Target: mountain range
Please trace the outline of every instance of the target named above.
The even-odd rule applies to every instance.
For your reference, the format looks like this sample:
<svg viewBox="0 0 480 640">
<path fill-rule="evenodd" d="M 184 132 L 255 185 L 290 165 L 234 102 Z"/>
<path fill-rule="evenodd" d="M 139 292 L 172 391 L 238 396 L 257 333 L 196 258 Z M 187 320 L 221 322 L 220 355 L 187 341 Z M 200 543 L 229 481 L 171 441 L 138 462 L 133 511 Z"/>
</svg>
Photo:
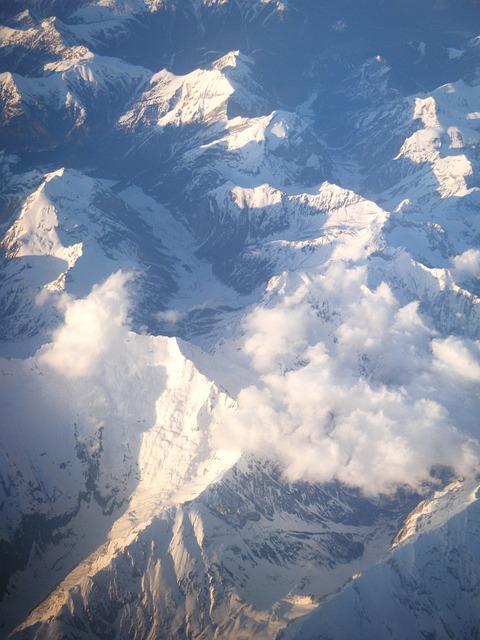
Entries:
<svg viewBox="0 0 480 640">
<path fill-rule="evenodd" d="M 480 5 L 472 0 L 105 0 L 13 0 L 0 6 L 0 635 L 17 639 L 203 639 L 352 640 L 477 638 L 480 634 L 479 456 L 480 326 Z"/>
</svg>

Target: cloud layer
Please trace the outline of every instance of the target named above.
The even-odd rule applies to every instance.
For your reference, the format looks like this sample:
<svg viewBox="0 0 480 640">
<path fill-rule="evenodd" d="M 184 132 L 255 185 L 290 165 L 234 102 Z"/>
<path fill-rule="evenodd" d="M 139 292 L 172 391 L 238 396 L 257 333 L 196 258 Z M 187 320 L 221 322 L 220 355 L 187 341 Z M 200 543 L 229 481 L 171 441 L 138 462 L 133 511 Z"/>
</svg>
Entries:
<svg viewBox="0 0 480 640">
<path fill-rule="evenodd" d="M 401 306 L 385 282 L 373 291 L 367 285 L 366 268 L 349 268 L 337 261 L 325 273 L 310 277 L 286 275 L 279 279 L 267 306 L 256 309 L 245 319 L 243 349 L 258 373 L 258 382 L 243 389 L 238 395 L 238 412 L 214 434 L 218 443 L 263 455 L 275 454 L 282 461 L 289 480 L 329 481 L 335 479 L 360 488 L 367 494 L 390 493 L 403 484 L 418 489 L 430 480 L 432 468 L 447 465 L 463 476 L 472 473 L 477 463 L 476 425 L 472 421 L 472 407 L 477 407 L 480 388 L 479 344 L 459 338 L 439 338 L 423 321 L 416 302 Z"/>
</svg>

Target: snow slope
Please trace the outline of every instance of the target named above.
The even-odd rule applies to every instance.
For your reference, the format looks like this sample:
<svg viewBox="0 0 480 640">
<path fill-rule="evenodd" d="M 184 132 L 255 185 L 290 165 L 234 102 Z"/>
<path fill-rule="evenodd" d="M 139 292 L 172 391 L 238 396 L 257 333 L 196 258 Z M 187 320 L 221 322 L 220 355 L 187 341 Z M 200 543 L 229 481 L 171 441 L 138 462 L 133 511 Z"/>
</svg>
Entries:
<svg viewBox="0 0 480 640">
<path fill-rule="evenodd" d="M 119 269 L 138 271 L 138 282 L 143 284 L 137 294 L 143 305 L 142 324 L 147 320 L 149 306 L 151 319 L 155 319 L 155 313 L 163 308 L 167 298 L 175 289 L 175 259 L 164 246 L 160 238 L 151 232 L 151 223 L 146 222 L 139 213 L 127 204 L 111 189 L 112 183 L 91 178 L 75 170 L 62 169 L 45 175 L 38 172 L 19 176 L 6 197 L 13 196 L 18 185 L 22 190 L 22 206 L 2 240 L 4 255 L 2 266 L 3 276 L 2 298 L 3 302 L 2 334 L 4 353 L 16 354 L 15 349 L 22 348 L 17 341 L 21 338 L 26 348 L 34 351 L 44 342 L 49 331 L 59 323 L 59 312 L 65 300 L 63 293 L 79 296 L 86 295 L 94 284 L 102 281 Z M 29 347 L 25 342 L 26 338 L 33 339 Z"/>
<path fill-rule="evenodd" d="M 316 612 L 280 635 L 279 638 L 312 639 L 382 638 L 447 637 L 477 637 L 480 626 L 478 604 L 480 595 L 478 577 L 479 550 L 477 536 L 479 521 L 479 482 L 462 483 L 458 481 L 419 506 L 409 519 L 390 556 L 385 562 L 372 566 Z"/>
<path fill-rule="evenodd" d="M 193 500 L 165 510 L 157 509 L 155 517 L 119 547 L 116 524 L 112 530 L 113 540 L 77 568 L 27 620 L 12 637 L 40 637 L 47 632 L 52 639 L 68 635 L 98 637 L 111 633 L 137 638 L 153 633 L 166 638 L 195 635 L 202 637 L 247 637 L 270 638 L 292 618 L 314 607 L 318 600 L 383 551 L 391 534 L 389 522 L 398 515 L 391 505 L 370 503 L 336 486 L 319 488 L 311 485 L 285 486 L 271 462 L 243 459 L 219 481 L 211 483 Z M 52 626 L 48 620 L 60 610 L 62 619 Z M 93 612 L 89 603 L 93 595 L 99 609 Z"/>
<path fill-rule="evenodd" d="M 65 324 L 57 333 L 54 341 L 26 360 L 2 360 L 2 405 L 3 409 L 2 454 L 2 541 L 19 555 L 17 568 L 2 605 L 2 619 L 9 621 L 28 612 L 30 598 L 44 597 L 58 580 L 78 562 L 79 554 L 93 551 L 115 520 L 111 535 L 113 548 L 122 547 L 144 528 L 156 513 L 176 501 L 190 500 L 205 486 L 228 469 L 239 454 L 214 450 L 208 440 L 213 411 L 228 411 L 231 401 L 199 373 L 182 355 L 174 339 L 137 335 L 127 329 L 124 293 L 125 276 L 118 271 L 83 300 L 71 302 L 67 307 Z M 29 548 L 36 536 L 29 528 L 32 518 L 46 531 L 45 539 Z M 13 391 L 22 386 L 32 400 L 27 403 Z M 23 531 L 26 537 L 16 542 L 17 531 Z M 95 532 L 94 536 L 88 535 L 88 521 Z M 129 502 L 128 513 L 120 518 Z"/>
</svg>

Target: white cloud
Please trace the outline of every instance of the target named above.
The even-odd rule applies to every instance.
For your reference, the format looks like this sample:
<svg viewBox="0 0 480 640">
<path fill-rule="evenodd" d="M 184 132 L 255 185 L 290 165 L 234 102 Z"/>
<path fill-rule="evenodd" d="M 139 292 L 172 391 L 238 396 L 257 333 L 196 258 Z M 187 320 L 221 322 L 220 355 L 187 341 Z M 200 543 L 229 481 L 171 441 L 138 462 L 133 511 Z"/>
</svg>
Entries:
<svg viewBox="0 0 480 640">
<path fill-rule="evenodd" d="M 176 324 L 182 321 L 186 318 L 187 312 L 173 309 L 169 309 L 169 310 L 158 312 L 157 317 L 160 321 L 170 324 Z"/>
<path fill-rule="evenodd" d="M 434 366 L 441 370 L 445 374 L 453 378 L 459 378 L 471 382 L 480 383 L 480 343 L 469 341 L 452 336 L 450 336 L 443 340 L 436 339 L 432 343 L 432 349 L 435 357 Z"/>
<path fill-rule="evenodd" d="M 288 368 L 308 344 L 307 340 L 308 326 L 312 320 L 312 313 L 308 306 L 302 304 L 296 308 L 291 306 L 269 309 L 261 307 L 256 308 L 247 319 L 246 323 L 247 337 L 244 346 L 245 353 L 251 357 L 254 367 L 259 371 L 266 372 L 279 367 L 283 369 Z"/>
<path fill-rule="evenodd" d="M 38 362 L 48 366 L 70 378 L 78 378 L 96 374 L 106 353 L 119 342 L 128 330 L 127 323 L 129 304 L 125 286 L 132 276 L 119 271 L 110 276 L 103 284 L 95 285 L 89 295 L 83 299 L 71 299 L 65 302 L 64 323 L 54 334 L 52 343 L 44 346 L 38 354 Z"/>
<path fill-rule="evenodd" d="M 349 269 L 335 262 L 326 272 L 301 282 L 288 276 L 278 282 L 266 307 L 255 309 L 245 322 L 244 350 L 258 372 L 258 382 L 243 389 L 238 396 L 238 409 L 232 419 L 218 428 L 214 436 L 218 444 L 264 455 L 275 455 L 283 462 L 285 473 L 290 480 L 329 481 L 335 479 L 360 488 L 367 494 L 390 493 L 403 484 L 417 489 L 430 480 L 431 469 L 439 465 L 451 466 L 458 474 L 468 475 L 477 461 L 477 444 L 462 432 L 462 399 L 468 399 L 469 411 L 476 397 L 464 382 L 480 381 L 480 365 L 475 361 L 479 349 L 453 338 L 441 340 L 428 328 L 419 314 L 416 302 L 401 306 L 385 282 L 373 291 L 367 285 L 367 272 L 361 268 Z M 452 389 L 451 374 L 459 376 L 460 382 Z"/>
<path fill-rule="evenodd" d="M 454 268 L 454 272 L 457 277 L 467 277 L 480 278 L 480 249 L 469 249 L 464 252 L 456 256 L 451 260 Z"/>
</svg>

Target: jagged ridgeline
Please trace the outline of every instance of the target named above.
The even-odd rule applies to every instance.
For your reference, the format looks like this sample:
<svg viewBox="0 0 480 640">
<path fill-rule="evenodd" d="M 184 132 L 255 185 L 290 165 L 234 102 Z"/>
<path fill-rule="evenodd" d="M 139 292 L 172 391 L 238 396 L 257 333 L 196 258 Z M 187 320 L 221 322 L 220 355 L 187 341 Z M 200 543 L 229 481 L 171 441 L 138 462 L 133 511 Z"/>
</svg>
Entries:
<svg viewBox="0 0 480 640">
<path fill-rule="evenodd" d="M 480 636 L 479 456 L 480 338 L 480 4 L 473 0 L 84 0 L 12 0 L 0 4 L 0 636 L 21 639 L 298 639 L 475 638 Z"/>
</svg>

